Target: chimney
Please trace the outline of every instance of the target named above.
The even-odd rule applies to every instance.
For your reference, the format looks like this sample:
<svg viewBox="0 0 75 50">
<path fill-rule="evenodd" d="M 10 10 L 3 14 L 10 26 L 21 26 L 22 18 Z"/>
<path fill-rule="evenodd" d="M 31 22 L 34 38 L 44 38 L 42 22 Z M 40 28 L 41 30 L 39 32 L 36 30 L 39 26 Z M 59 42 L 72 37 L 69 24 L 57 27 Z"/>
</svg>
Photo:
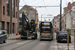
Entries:
<svg viewBox="0 0 75 50">
<path fill-rule="evenodd" d="M 69 2 L 68 5 L 68 11 L 71 10 L 71 2 Z"/>
</svg>

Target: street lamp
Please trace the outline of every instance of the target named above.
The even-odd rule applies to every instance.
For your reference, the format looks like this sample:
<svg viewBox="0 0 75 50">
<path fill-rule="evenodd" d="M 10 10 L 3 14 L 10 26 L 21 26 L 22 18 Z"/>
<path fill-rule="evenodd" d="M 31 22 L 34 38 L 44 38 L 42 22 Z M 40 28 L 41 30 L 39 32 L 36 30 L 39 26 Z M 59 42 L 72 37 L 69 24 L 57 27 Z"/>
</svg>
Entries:
<svg viewBox="0 0 75 50">
<path fill-rule="evenodd" d="M 48 18 L 49 20 L 49 21 L 51 20 L 49 19 L 54 17 L 51 17 L 52 16 L 51 14 L 47 14 L 47 15 L 46 14 L 42 14 L 41 16 L 41 20 L 42 22 L 42 18 L 44 18 L 45 21 L 47 20 L 45 18 Z M 43 15 L 50 16 L 50 17 L 44 17 L 43 16 Z"/>
<path fill-rule="evenodd" d="M 42 20 L 42 16 L 46 14 L 42 14 L 41 17 L 41 22 Z"/>
</svg>

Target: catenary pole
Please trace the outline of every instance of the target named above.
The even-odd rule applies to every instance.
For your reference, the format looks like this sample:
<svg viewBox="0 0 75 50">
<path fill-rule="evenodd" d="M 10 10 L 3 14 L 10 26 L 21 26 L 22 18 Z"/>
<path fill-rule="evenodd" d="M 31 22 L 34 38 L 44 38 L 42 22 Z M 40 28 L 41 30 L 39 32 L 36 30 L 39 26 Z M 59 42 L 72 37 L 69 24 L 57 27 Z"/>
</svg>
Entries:
<svg viewBox="0 0 75 50">
<path fill-rule="evenodd" d="M 60 32 L 62 29 L 62 25 L 61 21 L 62 15 L 62 0 L 60 0 Z"/>
</svg>

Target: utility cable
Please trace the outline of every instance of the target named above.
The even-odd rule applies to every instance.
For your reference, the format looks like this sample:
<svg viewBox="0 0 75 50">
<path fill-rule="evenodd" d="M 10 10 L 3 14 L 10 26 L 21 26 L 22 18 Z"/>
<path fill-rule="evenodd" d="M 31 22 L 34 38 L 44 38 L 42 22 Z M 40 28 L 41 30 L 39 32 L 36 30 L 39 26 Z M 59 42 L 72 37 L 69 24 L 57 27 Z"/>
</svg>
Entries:
<svg viewBox="0 0 75 50">
<path fill-rule="evenodd" d="M 36 5 L 42 2 L 42 0 L 41 1 L 35 4 L 32 5 Z"/>
<path fill-rule="evenodd" d="M 46 9 L 47 12 L 49 13 L 49 12 L 46 7 L 45 7 Z M 43 0 L 44 4 L 44 7 L 45 5 L 45 1 Z"/>
<path fill-rule="evenodd" d="M 54 0 L 52 0 L 46 5 L 48 5 Z"/>
<path fill-rule="evenodd" d="M 28 4 L 24 1 L 26 0 L 23 0 L 26 4 Z"/>
<path fill-rule="evenodd" d="M 27 2 L 30 3 L 35 2 L 37 0 L 32 0 L 34 1 Z"/>
<path fill-rule="evenodd" d="M 59 5 L 61 4 L 56 0 Z"/>
</svg>

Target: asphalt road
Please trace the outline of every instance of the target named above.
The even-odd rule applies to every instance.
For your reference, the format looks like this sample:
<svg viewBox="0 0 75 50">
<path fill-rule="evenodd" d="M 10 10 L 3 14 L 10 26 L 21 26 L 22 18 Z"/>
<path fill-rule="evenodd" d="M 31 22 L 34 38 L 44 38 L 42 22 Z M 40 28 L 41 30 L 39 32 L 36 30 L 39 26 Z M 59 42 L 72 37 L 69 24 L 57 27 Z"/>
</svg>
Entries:
<svg viewBox="0 0 75 50">
<path fill-rule="evenodd" d="M 54 39 L 51 41 L 45 41 L 47 40 L 40 41 L 39 36 L 39 32 L 38 35 L 38 39 L 34 40 L 20 40 L 22 39 L 16 40 L 7 40 L 7 43 L 1 44 L 0 45 L 0 50 L 64 50 L 64 47 L 61 46 L 67 46 L 67 43 L 57 43 L 55 33 L 54 35 Z M 73 46 L 73 44 L 71 43 L 69 44 Z"/>
</svg>

